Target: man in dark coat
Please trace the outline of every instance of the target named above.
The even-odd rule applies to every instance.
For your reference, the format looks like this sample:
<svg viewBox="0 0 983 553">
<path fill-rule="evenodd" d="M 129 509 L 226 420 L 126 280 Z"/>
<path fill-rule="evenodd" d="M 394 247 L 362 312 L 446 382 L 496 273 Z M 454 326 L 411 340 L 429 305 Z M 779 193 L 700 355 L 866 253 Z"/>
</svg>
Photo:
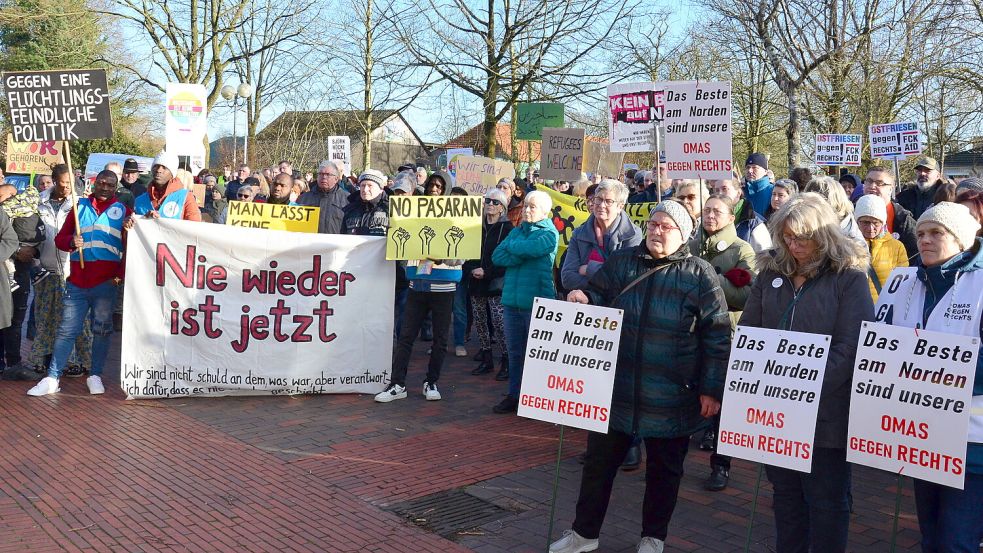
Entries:
<svg viewBox="0 0 983 553">
<path fill-rule="evenodd" d="M 348 193 L 339 185 L 341 178 L 341 169 L 334 161 L 326 160 L 320 164 L 317 174 L 317 187 L 301 195 L 297 201 L 297 205 L 320 207 L 318 233 L 325 234 L 340 234 L 344 213 L 344 209 L 348 204 Z"/>
<path fill-rule="evenodd" d="M 892 196 L 895 186 L 895 179 L 893 173 L 886 168 L 874 166 L 869 170 L 864 181 L 864 193 L 878 195 L 883 199 L 887 207 L 887 218 L 886 222 L 887 232 L 904 245 L 909 259 L 918 254 L 917 243 L 915 232 L 915 220 L 910 212 L 898 202 L 893 200 Z"/>
<path fill-rule="evenodd" d="M 897 194 L 897 202 L 910 212 L 916 221 L 931 205 L 935 195 L 944 184 L 938 169 L 937 161 L 933 158 L 925 156 L 918 160 L 915 167 L 916 179 L 914 186 L 910 186 Z"/>
</svg>

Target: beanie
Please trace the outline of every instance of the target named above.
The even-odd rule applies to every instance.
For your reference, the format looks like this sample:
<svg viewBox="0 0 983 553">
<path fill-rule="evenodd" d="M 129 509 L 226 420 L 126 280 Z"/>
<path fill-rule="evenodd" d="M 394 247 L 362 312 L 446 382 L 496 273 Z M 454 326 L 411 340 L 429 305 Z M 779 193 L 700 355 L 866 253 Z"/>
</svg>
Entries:
<svg viewBox="0 0 983 553">
<path fill-rule="evenodd" d="M 176 175 L 179 165 L 178 155 L 162 150 L 157 155 L 153 161 L 152 165 L 159 165 L 166 168 L 174 175 Z"/>
<path fill-rule="evenodd" d="M 882 223 L 886 223 L 887 215 L 886 205 L 881 197 L 877 195 L 869 194 L 861 197 L 856 204 L 854 211 L 855 218 L 859 221 L 861 217 L 870 217 L 876 219 Z"/>
<path fill-rule="evenodd" d="M 761 167 L 766 170 L 768 169 L 768 162 L 766 154 L 756 152 L 749 155 L 745 164 L 745 166 L 751 165 L 753 164 Z"/>
<path fill-rule="evenodd" d="M 677 201 L 671 200 L 661 201 L 652 211 L 652 214 L 659 212 L 666 213 L 676 224 L 679 228 L 684 243 L 689 240 L 694 228 L 694 223 L 686 208 L 682 204 Z"/>
<path fill-rule="evenodd" d="M 955 238 L 961 250 L 967 250 L 972 246 L 976 238 L 976 234 L 981 228 L 979 224 L 966 206 L 949 202 L 939 202 L 931 207 L 920 216 L 916 225 L 916 231 L 923 223 L 936 223 L 947 229 Z"/>
<path fill-rule="evenodd" d="M 971 178 L 966 178 L 959 182 L 956 188 L 956 193 L 957 197 L 962 191 L 972 191 L 983 192 L 983 179 L 975 177 L 969 177 Z"/>
<path fill-rule="evenodd" d="M 387 182 L 386 176 L 380 171 L 372 169 L 366 169 L 363 173 L 359 175 L 357 180 L 359 184 L 364 181 L 370 181 L 376 184 L 381 188 L 386 186 Z"/>
</svg>

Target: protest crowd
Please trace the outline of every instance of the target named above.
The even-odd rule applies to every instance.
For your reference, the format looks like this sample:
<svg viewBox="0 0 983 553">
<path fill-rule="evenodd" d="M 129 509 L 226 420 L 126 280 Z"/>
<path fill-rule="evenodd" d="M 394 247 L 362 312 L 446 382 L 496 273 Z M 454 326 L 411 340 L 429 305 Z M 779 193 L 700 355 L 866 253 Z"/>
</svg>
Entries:
<svg viewBox="0 0 983 553">
<path fill-rule="evenodd" d="M 639 553 L 660 553 L 664 548 L 692 436 L 712 456 L 705 491 L 721 491 L 729 486 L 731 457 L 715 452 L 721 441 L 720 414 L 733 337 L 738 326 L 829 335 L 827 368 L 819 396 L 811 473 L 767 465 L 764 473 L 773 486 L 777 552 L 846 552 L 851 498 L 851 465 L 847 460 L 847 419 L 861 325 L 877 320 L 899 326 L 983 337 L 983 240 L 983 180 L 971 178 L 949 183 L 930 156 L 919 159 L 912 180 L 876 164 L 864 174 L 829 175 L 817 167 L 794 168 L 786 179 L 772 174 L 766 154 L 752 153 L 730 180 L 667 179 L 664 165 L 615 175 L 585 174 L 577 182 L 544 181 L 531 168 L 523 177 L 503 179 L 483 193 L 480 258 L 461 259 L 437 257 L 395 262 L 394 350 L 390 379 L 373 400 L 382 404 L 407 398 L 411 390 L 431 401 L 441 400 L 440 379 L 446 355 L 474 358 L 473 376 L 501 381 L 501 398 L 489 398 L 488 409 L 505 416 L 517 413 L 534 300 L 539 297 L 622 309 L 624 317 L 607 433 L 590 432 L 587 443 L 573 527 L 549 547 L 555 553 L 595 551 L 617 472 L 644 467 L 646 480 Z M 231 201 L 318 207 L 319 234 L 388 237 L 393 197 L 467 195 L 448 172 L 407 164 L 391 176 L 370 168 L 351 176 L 340 163 L 325 161 L 307 175 L 288 160 L 256 172 L 246 165 L 191 175 L 174 154 L 161 151 L 145 174 L 134 159 L 106 165 L 91 181 L 82 181 L 65 165 L 57 165 L 20 193 L 10 184 L 0 188 L 0 315 L 3 380 L 30 381 L 29 396 L 57 394 L 62 378 L 84 377 L 90 394 L 104 394 L 107 384 L 102 378 L 113 332 L 122 329 L 123 281 L 128 238 L 138 218 L 182 219 L 203 225 L 228 223 Z M 983 358 L 977 357 L 964 485 L 962 490 L 915 479 L 916 505 L 924 552 L 978 552 L 983 532 Z M 559 198 L 584 204 L 590 215 L 574 229 L 563 227 Z M 407 374 L 416 341 L 430 343 L 425 375 Z M 956 301 L 972 306 L 956 323 L 943 316 Z M 626 208 L 643 203 L 644 220 L 633 220 Z M 29 358 L 20 358 L 23 332 L 31 341 Z M 911 276 L 893 285 L 892 274 Z"/>
</svg>

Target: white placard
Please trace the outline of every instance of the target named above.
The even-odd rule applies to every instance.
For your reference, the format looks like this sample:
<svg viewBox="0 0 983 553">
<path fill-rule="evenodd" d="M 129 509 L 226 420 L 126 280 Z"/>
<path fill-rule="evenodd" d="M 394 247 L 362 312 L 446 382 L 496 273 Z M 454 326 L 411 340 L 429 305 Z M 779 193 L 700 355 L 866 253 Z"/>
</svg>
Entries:
<svg viewBox="0 0 983 553">
<path fill-rule="evenodd" d="M 717 453 L 803 472 L 811 472 L 816 423 L 821 391 L 829 352 L 830 337 L 825 335 L 738 326 L 732 344 L 721 411 Z"/>
<path fill-rule="evenodd" d="M 664 119 L 664 83 L 643 82 L 614 84 L 607 86 L 607 93 L 609 104 L 608 116 L 610 147 L 610 152 L 651 152 L 656 150 L 655 128 Z"/>
<path fill-rule="evenodd" d="M 817 165 L 830 166 L 861 166 L 861 158 L 862 136 L 858 134 L 817 134 L 815 138 L 816 143 L 814 160 Z"/>
<path fill-rule="evenodd" d="M 667 176 L 672 179 L 733 179 L 731 111 L 731 85 L 730 81 L 712 82 L 665 82 L 665 115 L 663 123 L 665 134 L 665 152 Z"/>
<path fill-rule="evenodd" d="M 623 317 L 623 310 L 541 298 L 535 298 L 532 311 L 519 400 L 518 415 L 529 418 L 607 434 Z"/>
<path fill-rule="evenodd" d="M 160 219 L 139 219 L 128 235 L 121 381 L 128 398 L 159 398 L 185 396 L 264 395 L 380 392 L 388 382 L 391 368 L 395 271 L 392 262 L 384 261 L 386 238 L 309 234 Z"/>
<path fill-rule="evenodd" d="M 980 338 L 922 330 L 865 321 L 859 337 L 851 400 L 848 434 L 847 461 L 961 489 L 964 484 L 970 407 Z"/>
<path fill-rule="evenodd" d="M 917 155 L 921 153 L 920 135 L 917 122 L 908 122 L 871 125 L 869 129 L 871 156 L 875 158 L 897 159 L 902 160 L 907 157 Z"/>
<path fill-rule="evenodd" d="M 341 165 L 341 169 L 345 175 L 351 175 L 352 167 L 350 140 L 348 136 L 328 136 L 329 160 L 333 161 Z"/>
<path fill-rule="evenodd" d="M 167 83 L 165 97 L 165 136 L 166 144 L 165 148 L 168 152 L 182 156 L 198 156 L 204 148 L 204 138 L 207 131 L 207 94 L 204 86 L 199 84 L 177 83 Z"/>
</svg>

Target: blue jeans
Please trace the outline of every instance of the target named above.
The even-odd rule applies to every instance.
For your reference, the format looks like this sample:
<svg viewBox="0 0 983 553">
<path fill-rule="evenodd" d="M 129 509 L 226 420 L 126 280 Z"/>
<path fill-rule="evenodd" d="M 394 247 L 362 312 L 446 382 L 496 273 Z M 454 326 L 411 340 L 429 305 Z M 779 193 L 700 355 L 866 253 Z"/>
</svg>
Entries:
<svg viewBox="0 0 983 553">
<path fill-rule="evenodd" d="M 531 317 L 531 310 L 524 310 L 503 305 L 504 317 L 504 331 L 508 354 L 509 366 L 509 381 L 508 394 L 517 399 L 520 392 L 524 360 Z"/>
<path fill-rule="evenodd" d="M 470 304 L 467 278 L 463 278 L 458 284 L 456 289 L 453 307 L 453 337 L 455 346 L 464 346 L 467 335 L 469 302 Z"/>
<path fill-rule="evenodd" d="M 983 538 L 983 474 L 974 474 L 966 473 L 963 490 L 914 479 L 915 499 L 919 525 L 922 536 L 922 553 L 978 553 L 980 543 Z"/>
<path fill-rule="evenodd" d="M 846 448 L 817 448 L 813 450 L 812 473 L 804 473 L 769 465 L 765 465 L 766 474 L 773 487 L 773 505 L 776 527 L 777 553 L 840 553 L 846 552 L 849 523 L 849 498 L 851 466 L 846 460 Z"/>
<path fill-rule="evenodd" d="M 110 346 L 110 337 L 113 331 L 113 314 L 117 296 L 117 288 L 112 281 L 107 281 L 91 288 L 81 288 L 69 282 L 63 297 L 63 316 L 58 328 L 48 371 L 48 377 L 60 378 L 67 361 L 75 346 L 76 339 L 82 331 L 85 319 L 90 319 L 93 336 L 90 372 L 90 376 L 101 376 Z"/>
</svg>

